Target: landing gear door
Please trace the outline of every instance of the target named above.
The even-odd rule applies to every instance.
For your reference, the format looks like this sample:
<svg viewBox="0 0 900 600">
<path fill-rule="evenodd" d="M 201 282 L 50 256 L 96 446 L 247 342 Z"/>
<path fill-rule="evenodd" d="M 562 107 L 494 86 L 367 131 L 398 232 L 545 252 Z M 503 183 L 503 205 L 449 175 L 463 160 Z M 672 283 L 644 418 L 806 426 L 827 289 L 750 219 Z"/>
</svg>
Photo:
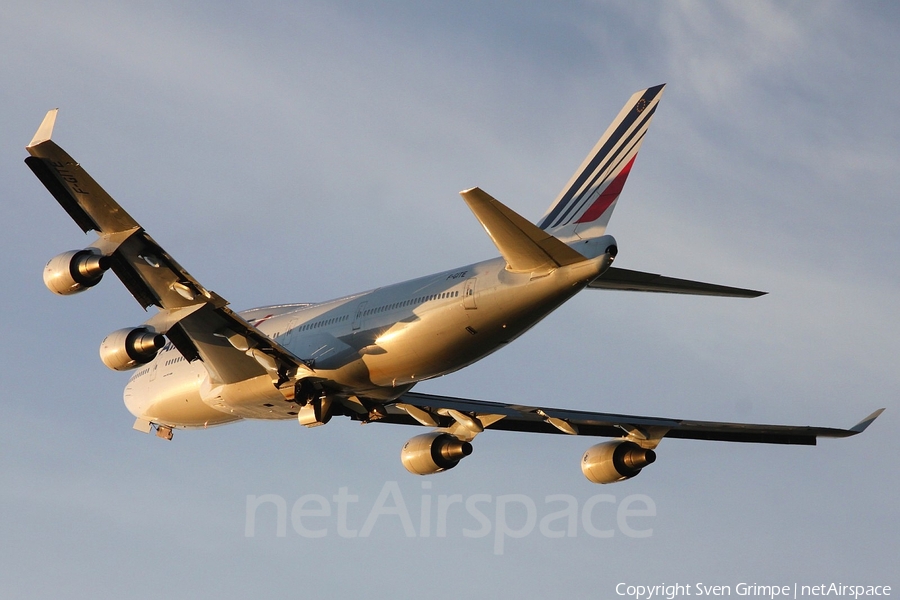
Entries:
<svg viewBox="0 0 900 600">
<path fill-rule="evenodd" d="M 465 285 L 463 302 L 464 304 L 464 308 L 468 310 L 477 308 L 475 301 L 475 293 L 476 278 L 472 277 L 466 281 Z"/>
</svg>

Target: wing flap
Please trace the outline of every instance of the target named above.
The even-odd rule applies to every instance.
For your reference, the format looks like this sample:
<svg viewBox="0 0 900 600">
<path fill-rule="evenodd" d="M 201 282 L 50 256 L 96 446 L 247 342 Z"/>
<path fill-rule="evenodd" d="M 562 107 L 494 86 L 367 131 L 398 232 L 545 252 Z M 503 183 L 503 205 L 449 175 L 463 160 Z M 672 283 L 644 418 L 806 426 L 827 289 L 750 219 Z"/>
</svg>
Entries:
<svg viewBox="0 0 900 600">
<path fill-rule="evenodd" d="M 668 277 L 657 274 L 611 267 L 601 275 L 588 284 L 587 288 L 616 290 L 697 295 L 751 298 L 759 297 L 768 293 L 766 292 Z"/>
</svg>

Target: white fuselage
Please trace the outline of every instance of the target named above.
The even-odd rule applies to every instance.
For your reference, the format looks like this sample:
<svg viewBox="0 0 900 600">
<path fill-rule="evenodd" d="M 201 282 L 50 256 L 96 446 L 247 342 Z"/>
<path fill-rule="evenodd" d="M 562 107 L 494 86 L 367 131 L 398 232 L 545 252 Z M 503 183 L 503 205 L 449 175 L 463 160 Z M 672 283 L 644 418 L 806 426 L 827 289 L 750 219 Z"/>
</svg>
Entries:
<svg viewBox="0 0 900 600">
<path fill-rule="evenodd" d="M 615 242 L 611 235 L 582 242 L 576 248 L 589 259 L 539 275 L 509 272 L 502 257 L 321 303 L 272 306 L 242 311 L 241 316 L 311 366 L 317 376 L 329 380 L 333 394 L 386 401 L 395 399 L 418 382 L 450 373 L 481 359 L 515 339 L 587 285 L 610 265 L 612 258 L 603 251 Z M 270 382 L 245 382 L 241 399 L 231 402 L 210 398 L 208 375 L 202 361 L 187 362 L 170 343 L 149 363 L 140 367 L 125 387 L 124 398 L 128 410 L 141 419 L 177 427 L 207 427 L 246 418 L 275 419 L 295 418 L 297 406 L 279 393 Z"/>
</svg>

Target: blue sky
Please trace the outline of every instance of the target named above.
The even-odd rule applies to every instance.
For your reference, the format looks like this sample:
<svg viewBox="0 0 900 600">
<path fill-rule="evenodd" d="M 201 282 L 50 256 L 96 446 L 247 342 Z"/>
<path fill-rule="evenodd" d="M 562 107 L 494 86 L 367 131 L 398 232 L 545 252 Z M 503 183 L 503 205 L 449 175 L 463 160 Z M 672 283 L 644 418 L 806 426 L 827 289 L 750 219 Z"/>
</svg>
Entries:
<svg viewBox="0 0 900 600">
<path fill-rule="evenodd" d="M 7 316 L 0 372 L 4 388 L 0 411 L 0 589 L 10 597 L 171 597 L 372 593 L 399 597 L 522 596 L 614 597 L 616 583 L 898 584 L 897 445 L 900 337 L 897 319 L 900 137 L 899 11 L 889 3 L 481 3 L 230 3 L 34 2 L 0 8 L 0 168 L 5 266 L 0 300 Z M 530 218 L 538 218 L 633 91 L 664 82 L 669 85 L 609 227 L 620 246 L 617 266 L 770 291 L 752 301 L 603 292 L 581 294 L 505 350 L 457 374 L 421 384 L 419 390 L 492 400 L 661 416 L 847 427 L 880 406 L 889 408 L 864 436 L 802 448 L 667 440 L 660 445 L 658 462 L 632 481 L 600 488 L 583 479 L 577 461 L 593 440 L 495 432 L 478 437 L 474 454 L 452 471 L 426 480 L 408 475 L 399 462 L 400 447 L 417 430 L 338 421 L 311 431 L 290 423 L 243 423 L 202 432 L 178 432 L 171 444 L 133 431 L 120 394 L 127 377 L 107 370 L 96 356 L 100 340 L 113 329 L 142 323 L 147 317 L 115 279 L 71 299 L 55 297 L 42 286 L 40 271 L 50 256 L 89 243 L 22 162 L 27 144 L 47 108 L 61 108 L 54 137 L 197 278 L 241 308 L 281 302 L 321 300 L 493 256 L 496 250 L 456 193 L 475 184 Z M 398 515 L 383 515 L 366 538 L 341 538 L 334 515 L 311 520 L 328 531 L 322 539 L 277 533 L 273 508 L 259 509 L 255 536 L 245 536 L 247 497 L 275 494 L 290 507 L 306 495 L 332 499 L 342 487 L 360 498 L 347 522 L 359 531 L 383 489 L 399 489 L 418 532 L 409 538 Z M 495 547 L 499 497 L 530 498 L 540 519 L 562 506 L 545 502 L 547 496 L 571 496 L 581 508 L 597 494 L 609 494 L 593 514 L 614 537 L 594 538 L 579 524 L 575 537 L 549 538 L 538 530 Z M 466 537 L 479 524 L 465 509 L 449 513 L 447 537 L 418 535 L 423 497 L 437 505 L 439 496 L 488 497 L 492 534 Z M 616 526 L 615 509 L 633 494 L 651 498 L 657 515 L 633 521 L 651 536 L 632 539 Z M 512 528 L 528 517 L 523 504 L 509 504 Z"/>
</svg>

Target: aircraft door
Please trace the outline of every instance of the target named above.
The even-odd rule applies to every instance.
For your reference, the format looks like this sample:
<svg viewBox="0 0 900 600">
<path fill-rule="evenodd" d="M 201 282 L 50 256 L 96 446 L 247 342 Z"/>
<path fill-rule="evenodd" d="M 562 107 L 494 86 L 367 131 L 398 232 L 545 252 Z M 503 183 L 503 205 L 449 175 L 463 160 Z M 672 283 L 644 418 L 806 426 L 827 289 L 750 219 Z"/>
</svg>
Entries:
<svg viewBox="0 0 900 600">
<path fill-rule="evenodd" d="M 359 304 L 357 312 L 353 320 L 352 325 L 352 330 L 354 331 L 359 330 L 363 322 L 364 312 L 365 308 L 367 304 L 367 301 L 364 301 Z"/>
<path fill-rule="evenodd" d="M 476 278 L 472 277 L 466 281 L 465 285 L 463 302 L 464 308 L 468 310 L 477 308 L 475 301 L 475 290 Z"/>
<path fill-rule="evenodd" d="M 288 324 L 283 338 L 282 345 L 286 347 L 289 347 L 292 341 L 295 336 L 295 329 L 296 329 L 298 320 L 296 318 L 291 320 Z"/>
</svg>

